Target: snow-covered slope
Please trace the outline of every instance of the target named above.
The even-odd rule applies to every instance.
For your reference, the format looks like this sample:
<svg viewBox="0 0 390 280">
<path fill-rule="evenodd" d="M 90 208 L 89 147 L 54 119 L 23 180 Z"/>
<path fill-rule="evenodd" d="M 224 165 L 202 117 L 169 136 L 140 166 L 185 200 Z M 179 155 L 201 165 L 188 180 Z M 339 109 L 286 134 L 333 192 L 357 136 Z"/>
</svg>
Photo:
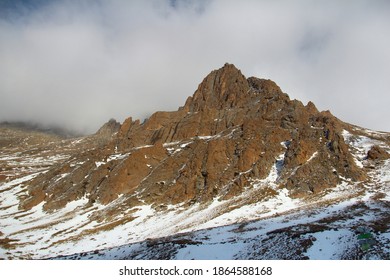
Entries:
<svg viewBox="0 0 390 280">
<path fill-rule="evenodd" d="M 389 135 L 355 128 L 350 131 L 345 130 L 343 135 L 359 167 L 367 169 L 369 178 L 363 182 L 353 182 L 344 178 L 336 188 L 325 190 L 308 198 L 291 198 L 286 188 L 277 188 L 278 171 L 284 163 L 284 153 L 279 156 L 266 179 L 252 181 L 243 193 L 228 200 L 215 199 L 206 203 L 196 203 L 189 207 L 183 204 L 169 205 L 158 211 L 147 203 L 123 210 L 120 215 L 106 220 L 111 210 L 121 206 L 123 199 L 122 195 L 107 205 L 94 204 L 90 206 L 85 198 L 69 202 L 64 208 L 50 212 L 43 211 L 43 202 L 29 210 L 19 210 L 19 198 L 25 194 L 29 181 L 41 173 L 58 161 L 65 160 L 67 156 L 43 157 L 38 153 L 28 161 L 18 157 L 18 153 L 0 153 L 0 162 L 17 161 L 25 167 L 24 174 L 0 184 L 0 258 L 30 258 L 37 259 L 59 257 L 77 259 L 279 259 L 350 259 L 370 258 L 388 259 L 390 252 L 390 160 L 370 161 L 366 156 L 369 148 L 376 144 L 389 151 L 387 140 Z M 372 236 L 369 247 L 362 249 L 362 242 L 358 238 L 363 229 Z M 123 158 L 127 155 L 114 154 L 112 158 Z M 175 145 L 169 144 L 165 148 L 172 149 Z M 184 144 L 176 143 L 177 148 Z M 313 160 L 314 154 L 307 161 Z"/>
</svg>

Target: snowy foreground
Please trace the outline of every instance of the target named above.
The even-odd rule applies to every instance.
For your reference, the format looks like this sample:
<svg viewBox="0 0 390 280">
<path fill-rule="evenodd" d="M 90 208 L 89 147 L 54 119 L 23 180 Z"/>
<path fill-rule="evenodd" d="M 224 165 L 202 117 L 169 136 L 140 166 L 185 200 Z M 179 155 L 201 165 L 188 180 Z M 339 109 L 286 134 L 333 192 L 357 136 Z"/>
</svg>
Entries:
<svg viewBox="0 0 390 280">
<path fill-rule="evenodd" d="M 388 222 L 388 214 L 390 209 L 389 196 L 383 201 L 375 201 L 370 199 L 370 195 L 365 196 L 344 201 L 332 205 L 319 207 L 310 207 L 303 209 L 290 211 L 280 215 L 274 215 L 258 220 L 199 230 L 203 225 L 194 226 L 191 231 L 164 238 L 148 239 L 146 241 L 64 257 L 59 257 L 66 259 L 204 259 L 218 259 L 222 260 L 235 259 L 311 259 L 315 260 L 344 259 L 390 259 L 390 231 L 382 232 L 375 225 L 381 221 Z M 365 228 L 372 233 L 375 244 L 368 251 L 362 251 L 359 242 L 359 228 Z M 165 217 L 156 216 L 154 221 L 156 231 L 163 230 Z M 105 233 L 100 237 L 110 241 L 110 233 Z M 228 222 L 217 218 L 216 223 Z M 162 224 L 158 223 L 160 217 Z"/>
<path fill-rule="evenodd" d="M 37 160 L 31 159 L 30 164 L 24 163 L 31 171 L 26 175 L 0 185 L 0 258 L 7 259 L 23 258 L 34 259 L 52 258 L 69 259 L 390 259 L 390 160 L 384 161 L 381 166 L 370 171 L 371 180 L 364 183 L 354 183 L 344 180 L 336 189 L 328 190 L 309 199 L 290 199 L 287 190 L 277 188 L 278 167 L 283 163 L 283 154 L 275 162 L 274 167 L 267 178 L 253 182 L 246 192 L 228 201 L 215 200 L 207 204 L 195 204 L 190 207 L 179 205 L 171 205 L 160 212 L 145 204 L 126 210 L 121 217 L 108 221 L 95 219 L 121 204 L 121 197 L 107 205 L 88 205 L 86 199 L 70 202 L 62 209 L 49 213 L 43 212 L 42 203 L 25 212 L 19 209 L 19 197 L 24 195 L 29 181 L 46 170 L 33 167 Z M 381 145 L 380 141 L 365 137 L 353 137 L 345 130 L 344 137 L 349 145 L 359 167 L 365 168 L 365 160 L 364 156 L 373 144 Z M 253 202 L 252 196 L 266 188 L 271 189 L 276 194 Z M 15 160 L 18 156 L 2 153 L 0 160 Z M 370 236 L 367 240 L 361 240 L 362 233 Z M 62 159 L 47 158 L 53 162 Z M 317 155 L 313 154 L 309 161 Z"/>
</svg>

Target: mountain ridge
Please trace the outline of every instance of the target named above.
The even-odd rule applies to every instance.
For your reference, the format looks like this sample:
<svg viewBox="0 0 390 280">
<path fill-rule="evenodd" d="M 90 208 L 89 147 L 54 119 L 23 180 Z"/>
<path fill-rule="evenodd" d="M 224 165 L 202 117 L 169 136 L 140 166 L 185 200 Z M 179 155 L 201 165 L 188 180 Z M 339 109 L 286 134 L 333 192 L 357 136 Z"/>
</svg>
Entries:
<svg viewBox="0 0 390 280">
<path fill-rule="evenodd" d="M 91 184 L 85 179 L 74 187 L 71 196 L 79 198 L 89 192 L 91 204 L 95 201 L 106 204 L 115 199 L 115 195 L 130 194 L 138 189 L 144 189 L 145 199 L 150 203 L 154 203 L 158 198 L 164 197 L 163 204 L 208 200 L 218 196 L 230 197 L 241 192 L 250 179 L 262 179 L 266 177 L 276 158 L 285 153 L 285 169 L 280 171 L 280 180 L 286 180 L 285 186 L 297 195 L 336 185 L 338 177 L 333 170 L 354 181 L 362 179 L 364 175 L 356 166 L 341 135 L 344 124 L 327 112 L 318 112 L 312 102 L 305 106 L 300 101 L 292 100 L 272 81 L 253 78 L 247 80 L 233 64 L 226 64 L 221 68 L 211 72 L 202 82 L 192 97 L 188 98 L 184 107 L 172 112 L 156 112 L 142 124 L 129 118 L 120 126 L 117 135 L 98 156 L 109 157 L 115 150 L 119 153 L 130 153 L 127 160 L 119 162 L 112 161 L 112 166 L 99 166 L 91 176 L 95 176 Z M 43 196 L 48 191 L 39 182 L 39 176 L 29 188 L 34 195 L 22 202 L 22 206 L 33 207 L 52 194 L 54 203 L 48 203 L 48 209 L 56 208 L 56 193 Z M 176 154 L 171 154 L 165 146 L 173 145 L 183 141 L 186 149 L 182 149 Z M 324 174 L 307 183 L 307 174 L 312 173 L 314 165 Z M 310 165 L 295 170 L 293 174 L 286 174 L 306 162 L 316 152 L 321 161 L 314 159 Z M 64 196 L 65 190 L 57 191 L 58 206 L 64 205 L 63 199 L 73 200 Z M 233 177 L 234 183 L 227 186 Z M 62 188 L 69 189 L 65 182 Z M 168 182 L 162 186 L 157 182 Z M 279 143 L 289 143 L 284 147 Z M 93 162 L 88 162 L 89 169 Z M 138 146 L 144 148 L 135 150 Z M 330 161 L 327 166 L 323 163 Z M 299 184 L 300 188 L 294 189 Z"/>
<path fill-rule="evenodd" d="M 328 111 L 319 112 L 311 101 L 306 104 L 289 98 L 273 81 L 253 77 L 247 78 L 233 64 L 226 64 L 205 77 L 196 90 L 177 111 L 155 113 L 142 123 L 129 117 L 121 124 L 111 119 L 96 134 L 86 137 L 57 142 L 47 147 L 41 145 L 33 154 L 31 162 L 20 160 L 20 152 L 3 150 L 0 156 L 0 163 L 12 158 L 18 159 L 14 166 L 23 164 L 30 169 L 13 177 L 9 175 L 0 188 L 5 204 L 2 217 L 15 217 L 18 224 L 16 232 L 6 218 L 2 225 L 6 230 L 4 238 L 16 248 L 24 248 L 25 254 L 33 254 L 30 248 L 46 248 L 44 257 L 73 252 L 68 244 L 86 242 L 95 248 L 103 248 L 108 245 L 103 240 L 106 233 L 115 239 L 110 246 L 143 241 L 147 238 L 157 238 L 195 230 L 280 215 L 309 208 L 311 204 L 332 204 L 360 197 L 382 196 L 379 200 L 386 204 L 388 193 L 386 175 L 390 148 L 390 134 L 375 132 L 342 122 Z M 38 244 L 33 246 L 25 242 L 24 233 L 35 232 L 43 227 L 53 233 L 34 241 Z M 37 168 L 32 163 L 35 157 L 48 164 Z"/>
</svg>

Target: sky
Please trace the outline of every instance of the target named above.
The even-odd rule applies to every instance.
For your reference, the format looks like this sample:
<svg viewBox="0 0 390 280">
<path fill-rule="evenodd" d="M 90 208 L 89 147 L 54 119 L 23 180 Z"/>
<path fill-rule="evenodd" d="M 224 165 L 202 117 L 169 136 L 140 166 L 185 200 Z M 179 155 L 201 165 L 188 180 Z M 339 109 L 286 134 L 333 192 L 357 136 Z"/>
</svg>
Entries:
<svg viewBox="0 0 390 280">
<path fill-rule="evenodd" d="M 304 102 L 313 101 L 320 110 L 328 110 L 344 121 L 377 130 L 390 132 L 390 1 L 336 0 L 319 1 L 289 0 L 262 1 L 194 0 L 107 1 L 101 0 L 0 0 L 0 121 L 26 121 L 61 126 L 83 133 L 92 133 L 112 117 L 121 122 L 129 116 L 142 121 L 155 111 L 172 111 L 183 105 L 208 73 L 223 66 L 226 62 L 234 64 L 247 77 L 254 76 L 273 80 L 292 98 Z"/>
</svg>

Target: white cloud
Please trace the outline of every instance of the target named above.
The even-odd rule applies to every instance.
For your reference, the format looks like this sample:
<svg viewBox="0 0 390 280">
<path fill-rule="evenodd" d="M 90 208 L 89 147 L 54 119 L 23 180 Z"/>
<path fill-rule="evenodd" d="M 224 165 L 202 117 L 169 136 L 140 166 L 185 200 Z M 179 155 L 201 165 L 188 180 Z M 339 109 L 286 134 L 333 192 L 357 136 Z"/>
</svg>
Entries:
<svg viewBox="0 0 390 280">
<path fill-rule="evenodd" d="M 176 110 L 195 90 L 205 75 L 227 62 L 234 63 L 245 75 L 272 78 L 292 97 L 306 102 L 312 99 L 321 110 L 329 109 L 337 116 L 349 122 L 376 129 L 390 131 L 388 103 L 390 59 L 388 52 L 390 48 L 390 25 L 389 4 L 385 1 L 315 1 L 181 1 L 56 1 L 36 7 L 20 16 L 12 16 L 14 12 L 0 20 L 0 120 L 19 119 L 66 125 L 71 128 L 92 132 L 111 117 L 121 120 L 128 116 L 143 118 L 157 110 Z"/>
</svg>

